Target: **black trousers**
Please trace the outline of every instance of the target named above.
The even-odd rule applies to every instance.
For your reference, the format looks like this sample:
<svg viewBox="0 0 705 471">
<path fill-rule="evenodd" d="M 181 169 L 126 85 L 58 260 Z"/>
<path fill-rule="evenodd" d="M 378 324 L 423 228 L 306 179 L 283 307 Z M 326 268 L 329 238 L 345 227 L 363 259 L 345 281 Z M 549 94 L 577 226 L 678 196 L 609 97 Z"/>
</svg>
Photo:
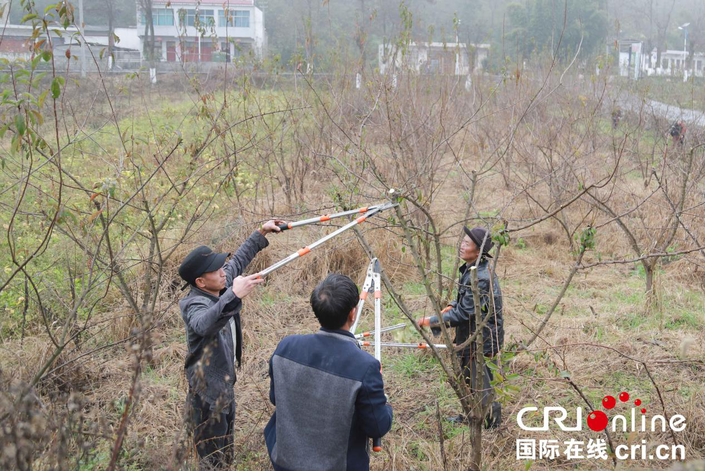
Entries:
<svg viewBox="0 0 705 471">
<path fill-rule="evenodd" d="M 194 443 L 201 460 L 200 469 L 223 469 L 228 467 L 232 464 L 234 455 L 234 441 L 233 428 L 235 416 L 235 403 L 227 407 L 222 411 L 212 410 L 210 404 L 206 402 L 197 394 L 189 393 L 187 400 L 187 408 L 190 407 L 189 416 L 193 433 Z"/>
<path fill-rule="evenodd" d="M 485 418 L 485 428 L 498 428 L 501 422 L 501 404 L 496 401 L 490 402 L 494 397 L 494 390 L 491 384 L 493 377 L 492 371 L 485 363 L 483 374 L 482 397 L 482 408 L 487 411 Z M 476 367 L 470 347 L 458 353 L 463 370 L 464 379 L 470 386 L 472 390 L 476 389 L 475 381 Z M 496 359 L 491 361 L 496 364 Z"/>
</svg>

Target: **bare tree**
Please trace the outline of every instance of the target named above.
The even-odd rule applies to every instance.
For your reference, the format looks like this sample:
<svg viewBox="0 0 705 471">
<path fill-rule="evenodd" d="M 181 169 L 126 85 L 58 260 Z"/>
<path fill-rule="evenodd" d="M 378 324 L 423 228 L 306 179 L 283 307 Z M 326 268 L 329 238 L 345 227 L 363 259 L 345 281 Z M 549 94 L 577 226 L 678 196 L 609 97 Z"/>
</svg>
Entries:
<svg viewBox="0 0 705 471">
<path fill-rule="evenodd" d="M 145 57 L 149 62 L 153 62 L 155 59 L 155 34 L 154 29 L 153 6 L 152 0 L 138 0 L 139 8 L 138 17 L 141 11 L 145 22 L 144 25 L 144 38 L 143 53 Z"/>
<path fill-rule="evenodd" d="M 649 7 L 649 12 L 650 18 L 654 17 L 653 21 L 656 27 L 657 67 L 661 67 L 661 55 L 664 51 L 666 47 L 666 40 L 671 21 L 673 11 L 676 1 L 673 0 L 665 15 L 661 14 L 658 10 L 654 11 L 652 0 L 650 0 Z"/>
</svg>

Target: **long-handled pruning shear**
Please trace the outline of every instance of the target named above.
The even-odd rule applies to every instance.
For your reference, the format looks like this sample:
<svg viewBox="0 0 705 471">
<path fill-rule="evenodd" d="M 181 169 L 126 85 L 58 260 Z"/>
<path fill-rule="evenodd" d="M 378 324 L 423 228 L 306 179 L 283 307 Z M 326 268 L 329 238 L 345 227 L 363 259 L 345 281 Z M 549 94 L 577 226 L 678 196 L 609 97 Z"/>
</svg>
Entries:
<svg viewBox="0 0 705 471">
<path fill-rule="evenodd" d="M 261 277 L 265 277 L 278 269 L 307 254 L 317 247 L 357 225 L 363 222 L 372 216 L 385 210 L 395 207 L 399 203 L 385 203 L 382 204 L 336 214 L 327 218 L 331 219 L 334 217 L 341 217 L 352 214 L 363 213 L 360 217 L 342 227 L 301 249 L 260 272 Z M 320 217 L 286 224 L 287 228 L 291 228 L 322 221 Z"/>
</svg>

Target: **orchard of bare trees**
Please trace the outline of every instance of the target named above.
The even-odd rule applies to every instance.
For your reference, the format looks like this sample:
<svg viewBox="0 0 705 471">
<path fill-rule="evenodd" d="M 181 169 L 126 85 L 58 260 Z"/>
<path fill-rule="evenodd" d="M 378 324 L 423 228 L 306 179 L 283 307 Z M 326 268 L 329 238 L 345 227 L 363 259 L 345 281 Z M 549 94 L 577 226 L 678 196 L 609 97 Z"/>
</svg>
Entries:
<svg viewBox="0 0 705 471">
<path fill-rule="evenodd" d="M 369 260 L 376 257 L 381 265 L 383 325 L 408 324 L 386 335 L 387 341 L 428 346 L 423 349 L 384 347 L 382 355 L 384 386 L 395 417 L 379 453 L 370 452 L 371 470 L 540 469 L 704 469 L 705 435 L 705 141 L 701 120 L 674 137 L 671 119 L 649 103 L 651 90 L 615 76 L 614 53 L 599 46 L 589 56 L 564 44 L 581 29 L 568 21 L 568 2 L 555 2 L 557 28 L 551 53 L 531 52 L 531 66 L 512 54 L 470 77 L 419 74 L 403 65 L 385 74 L 365 65 L 364 43 L 342 50 L 325 72 L 300 66 L 316 54 L 296 56 L 288 72 L 269 60 L 202 73 L 186 67 L 151 84 L 147 69 L 129 74 L 92 73 L 81 79 L 75 59 L 54 54 L 51 31 L 65 31 L 78 21 L 73 6 L 63 1 L 41 10 L 22 0 L 23 24 L 33 29 L 30 60 L 1 60 L 0 159 L 0 259 L 0 466 L 4 469 L 197 469 L 199 465 L 184 406 L 189 386 L 184 371 L 188 342 L 178 303 L 185 296 L 178 268 L 191 250 L 204 244 L 219 252 L 234 252 L 253 230 L 271 219 L 291 221 L 388 202 L 396 204 L 266 277 L 242 302 L 242 362 L 237 375 L 232 469 L 272 469 L 262 431 L 276 407 L 270 401 L 269 359 L 283 337 L 319 330 L 308 299 L 314 287 L 330 273 L 343 273 L 361 286 Z M 482 352 L 484 327 L 496 313 L 492 302 L 472 320 L 475 332 L 462 344 L 455 343 L 452 329 L 441 322 L 439 335 L 417 324 L 418 317 L 437 315 L 457 297 L 463 227 L 485 227 L 491 234 L 490 271 L 497 275 L 503 293 L 504 345 L 493 358 L 473 354 L 477 381 L 470 383 L 456 353 L 466 348 Z M 269 235 L 270 245 L 257 255 L 243 274 L 255 274 L 350 221 L 337 219 Z M 403 55 L 414 37 L 415 13 L 404 2 L 386 13 L 395 35 L 388 38 Z M 478 382 L 487 363 L 493 372 L 490 394 L 502 405 L 502 423 L 497 429 L 483 429 L 487 408 Z M 621 428 L 614 415 L 642 417 L 684 418 L 684 427 Z M 564 407 L 571 430 L 556 425 L 540 430 L 546 407 Z M 611 424 L 597 431 L 585 424 L 593 411 L 607 412 Z M 673 82 L 658 93 L 676 103 L 683 84 Z M 360 331 L 375 329 L 372 315 L 364 308 Z M 570 440 L 584 444 L 578 455 L 562 453 Z M 477 281 L 471 278 L 470 296 L 484 306 Z M 101 49 L 91 47 L 89 58 L 100 69 Z M 691 82 L 692 97 L 705 94 L 702 82 Z M 669 451 L 666 458 L 648 458 L 658 445 Z M 535 442 L 534 454 L 520 454 L 527 439 Z M 461 412 L 466 423 L 451 423 L 444 419 Z M 552 442 L 561 448 L 557 456 L 543 454 Z M 365 41 L 364 23 L 359 23 L 358 40 Z"/>
</svg>

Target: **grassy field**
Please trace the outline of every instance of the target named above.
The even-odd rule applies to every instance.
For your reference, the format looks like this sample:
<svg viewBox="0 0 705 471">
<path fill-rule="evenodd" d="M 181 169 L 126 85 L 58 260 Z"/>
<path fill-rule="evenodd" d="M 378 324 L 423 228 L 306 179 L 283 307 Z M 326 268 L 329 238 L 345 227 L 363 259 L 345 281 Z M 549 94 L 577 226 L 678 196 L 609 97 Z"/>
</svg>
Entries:
<svg viewBox="0 0 705 471">
<path fill-rule="evenodd" d="M 514 387 L 503 397 L 503 426 L 484 435 L 487 469 L 524 469 L 529 463 L 515 460 L 515 441 L 526 436 L 516 423 L 517 410 L 528 405 L 559 405 L 571 410 L 584 404 L 559 373 L 566 370 L 593 404 L 599 404 L 603 395 L 626 391 L 633 397 L 639 397 L 650 411 L 662 413 L 653 385 L 640 364 L 620 356 L 617 351 L 636 359 L 651 358 L 663 362 L 649 368 L 662 391 L 669 414 L 679 413 L 689 418 L 686 431 L 676 435 L 680 443 L 686 446 L 688 459 L 702 458 L 705 433 L 703 367 L 679 361 L 703 358 L 705 341 L 703 332 L 705 295 L 701 289 L 679 279 L 676 267 L 669 267 L 659 276 L 663 304 L 658 314 L 645 312 L 642 276 L 628 268 L 590 272 L 578 278 L 562 302 L 564 308 L 534 349 L 501 366 L 505 374 L 519 375 L 507 383 Z M 267 362 L 278 341 L 287 335 L 315 332 L 317 324 L 306 301 L 312 283 L 292 283 L 296 273 L 273 277 L 270 283 L 247 301 L 243 313 L 246 350 L 236 389 L 238 408 L 236 431 L 239 469 L 268 469 L 268 461 L 262 431 L 274 408 L 268 401 Z M 384 451 L 372 459 L 373 469 L 442 469 L 437 408 L 442 418 L 459 412 L 458 404 L 436 361 L 426 352 L 387 349 L 383 353 L 385 383 L 395 414 L 393 429 L 384 440 Z M 155 364 L 142 373 L 142 398 L 129 434 L 124 461 L 133 469 L 155 469 L 172 460 L 172 445 L 181 437 L 182 417 L 186 388 L 183 372 L 184 331 L 177 308 L 173 308 L 156 334 Z M 506 306 L 507 346 L 526 337 L 527 328 L 536 324 L 542 310 L 562 282 L 570 261 L 545 256 L 556 247 L 542 242 L 544 233 L 537 232 L 524 249 L 514 246 L 507 249 L 498 265 Z M 115 422 L 121 413 L 121 400 L 128 394 L 132 369 L 120 346 L 103 355 L 104 363 L 85 363 L 73 373 L 82 381 L 87 401 L 96 405 L 106 421 Z M 460 469 L 467 465 L 469 429 L 441 421 L 448 469 Z M 530 469 L 553 469 L 558 466 L 574 469 L 604 469 L 606 463 L 588 459 L 558 462 L 535 461 Z M 275 260 L 305 236 L 292 234 L 279 237 L 263 255 Z M 577 439 L 586 441 L 598 434 L 589 431 L 579 433 L 553 432 L 529 435 L 536 438 Z M 418 282 L 399 283 L 406 298 L 423 310 Z M 109 440 L 82 469 L 102 467 L 109 461 Z M 392 324 L 403 320 L 393 306 L 385 302 L 384 324 Z M 651 443 L 670 443 L 667 433 L 646 434 Z M 335 257 L 352 239 L 325 250 L 325 257 Z M 29 338 L 13 360 L 25 359 L 33 339 Z M 402 332 L 391 338 L 404 342 L 417 338 L 412 332 Z M 629 433 L 613 435 L 616 444 L 633 441 Z M 314 265 L 292 267 L 292 272 L 319 271 Z M 360 327 L 368 331 L 373 325 L 369 311 Z M 350 273 L 361 271 L 362 261 L 343 268 Z M 235 247 L 237 239 L 224 243 L 222 248 Z M 660 467 L 666 462 L 641 464 Z M 405 278 L 403 271 L 395 279 Z"/>
<path fill-rule="evenodd" d="M 692 109 L 701 111 L 705 111 L 705 80 L 697 77 L 693 77 L 686 82 L 683 82 L 682 78 L 674 77 L 645 77 L 637 82 L 637 89 L 640 95 L 666 104 L 675 106 L 686 109 Z"/>
<path fill-rule="evenodd" d="M 2 404 L 8 406 L 12 388 L 32 378 L 54 350 L 46 331 L 58 330 L 72 312 L 91 326 L 82 337 L 70 343 L 55 362 L 65 364 L 36 387 L 50 419 L 69 422 L 67 401 L 83 411 L 86 422 L 77 427 L 92 437 L 88 449 L 70 462 L 80 470 L 105 469 L 111 461 L 114 439 L 128 405 L 134 403 L 118 463 L 121 470 L 196 468 L 183 430 L 185 331 L 178 309 L 177 266 L 190 248 L 203 243 L 232 252 L 262 220 L 274 215 L 298 219 L 335 205 L 335 196 L 345 188 L 339 179 L 355 180 L 356 171 L 352 147 L 340 142 L 341 129 L 352 133 L 359 124 L 342 111 L 331 118 L 319 109 L 244 120 L 254 114 L 313 105 L 294 91 L 236 89 L 226 95 L 206 92 L 178 100 L 165 96 L 165 88 L 146 93 L 133 91 L 116 124 L 128 137 L 116 135 L 113 125 L 86 126 L 95 133 L 66 147 L 65 169 L 86 187 L 125 201 L 153 170 L 154 183 L 134 200 L 155 204 L 154 213 L 132 205 L 119 215 L 114 235 L 129 252 L 119 263 L 146 257 L 149 239 L 148 214 L 169 222 L 158 240 L 177 246 L 186 222 L 198 213 L 197 202 L 210 200 L 208 211 L 163 265 L 151 334 L 153 356 L 138 373 L 138 400 L 132 403 L 135 368 L 130 338 L 140 322 L 111 278 L 109 290 L 95 289 L 75 311 L 69 294 L 90 281 L 84 268 L 92 258 L 75 246 L 70 229 L 81 230 L 79 240 L 97 244 L 101 234 L 100 219 L 82 189 L 67 189 L 66 214 L 47 254 L 31 270 L 42 279 L 42 294 L 50 293 L 55 323 L 47 328 L 36 306 L 26 307 L 27 286 L 17 281 L 0 293 L 6 315 L 2 318 L 0 367 L 8 385 Z M 566 407 L 571 424 L 576 407 L 587 407 L 575 387 L 598 409 L 603 396 L 623 392 L 640 399 L 650 414 L 684 415 L 688 426 L 674 435 L 689 460 L 705 460 L 705 274 L 685 258 L 673 257 L 656 267 L 654 296 L 647 302 L 644 269 L 639 263 L 622 263 L 579 270 L 549 323 L 533 345 L 500 364 L 496 387 L 503 406 L 503 426 L 483 434 L 484 468 L 488 470 L 569 469 L 663 469 L 673 460 L 626 460 L 613 466 L 611 459 L 518 460 L 516 456 L 516 439 L 589 440 L 605 436 L 586 429 L 579 432 L 525 432 L 517 424 L 517 412 L 528 405 Z M 347 234 L 267 279 L 267 283 L 244 301 L 244 357 L 236 385 L 237 409 L 236 432 L 237 470 L 270 469 L 262 432 L 274 409 L 268 400 L 268 359 L 284 336 L 314 332 L 318 327 L 307 301 L 312 288 L 330 271 L 344 272 L 361 284 L 367 264 L 366 255 L 352 234 Z M 427 352 L 385 349 L 383 355 L 385 386 L 395 413 L 393 429 L 384 439 L 384 451 L 372 457 L 373 470 L 413 470 L 468 469 L 471 431 L 443 420 L 461 410 L 437 360 Z M 512 353 L 531 336 L 557 295 L 575 261 L 575 252 L 555 217 L 514 234 L 498 259 L 497 270 L 504 296 L 505 350 Z M 581 178 L 606 168 L 615 134 L 602 118 L 594 128 L 603 147 L 586 154 L 589 145 L 539 117 L 520 128 L 514 164 L 485 174 L 474 201 L 477 217 L 505 216 L 515 222 L 533 218 L 535 207 L 508 183 L 539 175 L 544 183 L 542 162 L 553 161 L 539 140 L 543 134 L 566 133 L 566 154 L 579 160 Z M 480 141 L 481 120 L 458 158 L 449 151 L 440 154 L 444 171 L 433 176 L 434 183 L 427 207 L 448 230 L 442 237 L 443 273 L 449 276 L 455 261 L 457 234 L 465 212 L 464 195 L 468 176 L 457 162 L 473 167 L 492 142 Z M 381 218 L 363 230 L 396 289 L 417 315 L 433 313 L 409 250 L 391 221 Z M 324 225 L 270 236 L 271 244 L 254 262 L 248 272 L 260 270 L 331 230 Z M 597 230 L 596 247 L 586 255 L 585 263 L 633 256 L 619 228 L 609 224 Z M 621 189 L 635 187 L 634 199 L 619 200 L 626 206 L 651 191 L 636 165 L 638 154 L 620 170 Z M 671 434 L 660 432 L 611 434 L 614 444 L 673 444 Z M 359 152 L 374 152 L 381 171 L 396 178 L 401 169 L 383 159 L 388 151 L 373 132 Z M 385 291 L 383 324 L 408 321 Z M 25 207 L 42 207 L 42 195 L 57 179 L 46 169 L 45 187 L 29 193 Z M 124 269 L 138 300 L 146 290 L 142 271 Z M 36 244 L 37 231 L 28 215 L 13 234 Z M 55 439 L 48 437 L 36 463 L 38 469 L 49 468 Z M 11 187 L 13 173 L 22 174 L 22 160 L 9 161 L 0 190 Z M 360 184 L 354 201 L 369 202 L 380 198 L 380 190 Z M 487 111 L 487 121 L 502 122 L 511 96 Z M 563 215 L 569 226 L 583 227 L 585 204 Z M 352 96 L 348 105 L 356 119 L 364 119 L 364 97 Z M 418 334 L 411 327 L 387 336 L 397 341 L 419 341 Z M 171 178 L 188 181 L 179 196 L 169 192 Z M 199 152 L 211 131 L 227 138 Z M 367 310 L 360 329 L 372 329 L 372 314 Z M 4 240 L 4 272 L 13 269 Z M 286 175 L 295 175 L 308 183 L 300 189 Z M 547 186 L 542 197 L 565 189 Z M 95 124 L 99 118 L 86 111 L 82 117 Z M 174 158 L 164 165 L 164 157 L 176 146 Z M 327 120 L 341 122 L 333 135 Z M 245 122 L 229 131 L 223 123 L 236 123 Z M 10 214 L 2 213 L 2 224 L 9 225 Z M 334 103 L 334 92 L 319 99 Z M 590 127 L 579 123 L 577 135 Z M 74 437 L 67 446 L 81 448 Z M 545 179 L 560 173 L 552 167 Z"/>
</svg>

